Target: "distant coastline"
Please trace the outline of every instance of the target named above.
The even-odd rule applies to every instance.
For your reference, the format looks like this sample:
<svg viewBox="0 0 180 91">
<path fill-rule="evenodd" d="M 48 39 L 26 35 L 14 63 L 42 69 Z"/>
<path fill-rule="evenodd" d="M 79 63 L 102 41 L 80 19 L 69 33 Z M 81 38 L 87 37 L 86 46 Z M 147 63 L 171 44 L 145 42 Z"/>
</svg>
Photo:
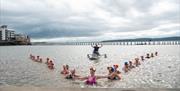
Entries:
<svg viewBox="0 0 180 91">
<path fill-rule="evenodd" d="M 101 42 L 126 42 L 139 41 L 180 41 L 180 36 L 173 36 L 175 37 L 170 37 L 156 38 L 143 38 L 129 39 L 120 39 L 118 40 L 119 39 L 115 40 L 105 40 Z"/>
</svg>

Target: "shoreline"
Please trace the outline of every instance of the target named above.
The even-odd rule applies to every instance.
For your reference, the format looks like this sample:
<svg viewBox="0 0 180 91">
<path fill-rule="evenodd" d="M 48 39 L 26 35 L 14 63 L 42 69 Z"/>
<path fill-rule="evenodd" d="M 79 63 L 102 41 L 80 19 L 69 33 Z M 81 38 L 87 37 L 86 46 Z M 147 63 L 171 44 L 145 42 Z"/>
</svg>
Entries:
<svg viewBox="0 0 180 91">
<path fill-rule="evenodd" d="M 38 87 L 23 87 L 9 86 L 5 86 L 1 87 L 0 85 L 0 91 L 146 91 L 144 90 L 149 91 L 179 91 L 180 89 L 180 88 L 63 88 L 65 87 L 61 88 L 54 88 Z"/>
</svg>

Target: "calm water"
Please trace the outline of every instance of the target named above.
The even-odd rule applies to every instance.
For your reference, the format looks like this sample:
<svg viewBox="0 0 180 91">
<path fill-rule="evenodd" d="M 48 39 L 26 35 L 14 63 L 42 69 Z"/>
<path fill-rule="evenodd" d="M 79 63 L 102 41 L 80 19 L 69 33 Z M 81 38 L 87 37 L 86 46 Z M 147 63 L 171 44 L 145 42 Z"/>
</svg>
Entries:
<svg viewBox="0 0 180 91">
<path fill-rule="evenodd" d="M 97 87 L 120 88 L 176 88 L 180 88 L 180 46 L 176 45 L 172 46 L 172 45 L 149 46 L 145 45 L 133 46 L 105 46 L 99 50 L 101 54 L 106 53 L 108 58 L 97 61 L 91 61 L 87 58 L 87 54 L 92 53 L 92 48 L 89 46 L 0 46 L 0 86 L 21 86 L 52 87 Z M 89 86 L 85 85 L 83 81 L 74 80 L 68 80 L 64 79 L 64 76 L 60 74 L 60 70 L 63 64 L 69 64 L 70 68 L 75 68 L 78 74 L 82 76 L 87 76 L 89 73 L 89 66 L 93 66 L 97 69 L 96 74 L 99 75 L 104 75 L 108 74 L 106 67 L 115 64 L 119 64 L 120 66 L 119 70 L 121 70 L 122 66 L 125 61 L 130 60 L 141 55 L 145 55 L 145 53 L 150 52 L 159 51 L 159 56 L 158 56 L 147 61 L 142 63 L 142 65 L 134 69 L 130 72 L 126 73 L 122 73 L 123 79 L 120 81 L 110 81 L 106 79 L 102 79 L 98 80 L 98 86 Z M 47 56 L 54 60 L 55 66 L 55 70 L 49 70 L 44 63 L 39 63 L 31 61 L 28 57 L 30 53 L 43 57 L 44 61 Z"/>
</svg>

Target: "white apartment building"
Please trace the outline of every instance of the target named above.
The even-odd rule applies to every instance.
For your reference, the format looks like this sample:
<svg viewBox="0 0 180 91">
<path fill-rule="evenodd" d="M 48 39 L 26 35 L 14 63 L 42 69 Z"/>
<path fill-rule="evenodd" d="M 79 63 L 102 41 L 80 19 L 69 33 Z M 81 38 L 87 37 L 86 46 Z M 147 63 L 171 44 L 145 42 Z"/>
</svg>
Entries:
<svg viewBox="0 0 180 91">
<path fill-rule="evenodd" d="M 0 28 L 0 40 L 6 41 L 4 40 L 10 40 L 15 38 L 15 33 L 12 29 L 8 29 L 7 26 L 8 25 L 2 25 Z"/>
</svg>

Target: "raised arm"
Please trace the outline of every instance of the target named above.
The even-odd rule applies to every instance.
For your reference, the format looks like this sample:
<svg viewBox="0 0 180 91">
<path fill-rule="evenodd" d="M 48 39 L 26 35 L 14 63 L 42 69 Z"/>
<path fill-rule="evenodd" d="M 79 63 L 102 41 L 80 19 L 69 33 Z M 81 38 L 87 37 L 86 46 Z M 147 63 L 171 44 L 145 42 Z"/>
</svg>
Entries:
<svg viewBox="0 0 180 91">
<path fill-rule="evenodd" d="M 96 76 L 96 79 L 108 78 L 110 76 Z"/>
<path fill-rule="evenodd" d="M 81 80 L 85 80 L 89 78 L 87 77 L 76 77 L 76 79 Z"/>
</svg>

